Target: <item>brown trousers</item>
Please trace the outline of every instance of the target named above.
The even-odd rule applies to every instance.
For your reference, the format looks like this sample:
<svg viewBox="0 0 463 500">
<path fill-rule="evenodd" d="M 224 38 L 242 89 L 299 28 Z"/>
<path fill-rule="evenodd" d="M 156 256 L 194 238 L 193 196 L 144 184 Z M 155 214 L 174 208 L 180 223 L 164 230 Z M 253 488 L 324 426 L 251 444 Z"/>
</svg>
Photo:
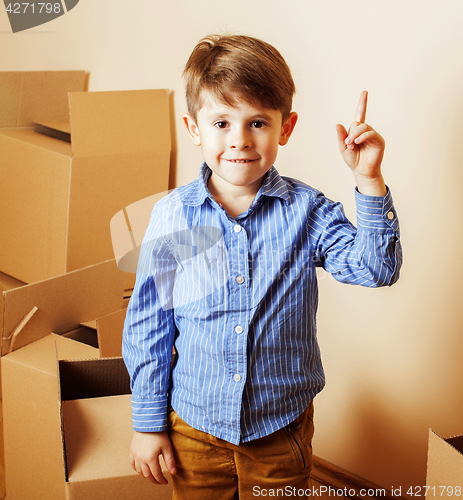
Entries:
<svg viewBox="0 0 463 500">
<path fill-rule="evenodd" d="M 310 473 L 312 468 L 313 407 L 312 401 L 309 406 L 297 419 L 287 426 L 265 437 L 238 445 L 234 445 L 191 427 L 187 424 L 172 410 L 169 416 L 170 435 L 177 467 L 177 474 L 172 477 L 174 489 L 173 500 L 244 500 L 253 499 L 263 496 L 291 496 L 298 498 L 307 498 L 303 492 L 309 488 Z"/>
</svg>

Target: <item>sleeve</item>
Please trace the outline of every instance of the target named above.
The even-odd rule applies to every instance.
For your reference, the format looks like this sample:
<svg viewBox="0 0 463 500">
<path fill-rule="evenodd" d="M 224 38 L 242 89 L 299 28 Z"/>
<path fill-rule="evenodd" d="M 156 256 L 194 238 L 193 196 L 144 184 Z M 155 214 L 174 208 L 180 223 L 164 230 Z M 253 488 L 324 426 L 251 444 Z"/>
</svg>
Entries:
<svg viewBox="0 0 463 500">
<path fill-rule="evenodd" d="M 309 235 L 314 244 L 313 257 L 316 266 L 322 267 L 340 282 L 372 287 L 390 286 L 398 280 L 402 261 L 402 251 L 398 218 L 389 189 L 385 197 L 375 197 L 363 195 L 356 189 L 355 194 L 357 210 L 357 228 L 348 221 L 341 204 L 333 202 L 317 191 L 314 200 L 314 206 L 309 218 L 308 225 Z"/>
<path fill-rule="evenodd" d="M 131 379 L 133 429 L 140 432 L 156 432 L 165 430 L 167 422 L 168 393 L 170 385 L 170 369 L 175 331 L 172 302 L 173 287 L 175 278 L 176 262 L 167 238 L 159 236 L 162 225 L 162 216 L 159 212 L 153 211 L 140 251 L 136 282 L 128 307 L 124 326 L 122 350 L 122 354 Z"/>
</svg>

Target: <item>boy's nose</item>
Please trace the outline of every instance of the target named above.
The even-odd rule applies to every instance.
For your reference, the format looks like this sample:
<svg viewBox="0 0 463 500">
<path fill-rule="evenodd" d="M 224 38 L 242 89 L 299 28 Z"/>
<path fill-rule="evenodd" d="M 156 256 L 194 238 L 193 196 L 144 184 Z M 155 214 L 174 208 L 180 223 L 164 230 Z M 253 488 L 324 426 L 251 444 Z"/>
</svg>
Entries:
<svg viewBox="0 0 463 500">
<path fill-rule="evenodd" d="M 247 134 L 243 131 L 237 131 L 233 136 L 231 140 L 231 149 L 240 149 L 238 150 L 246 149 L 250 148 L 250 139 Z"/>
</svg>

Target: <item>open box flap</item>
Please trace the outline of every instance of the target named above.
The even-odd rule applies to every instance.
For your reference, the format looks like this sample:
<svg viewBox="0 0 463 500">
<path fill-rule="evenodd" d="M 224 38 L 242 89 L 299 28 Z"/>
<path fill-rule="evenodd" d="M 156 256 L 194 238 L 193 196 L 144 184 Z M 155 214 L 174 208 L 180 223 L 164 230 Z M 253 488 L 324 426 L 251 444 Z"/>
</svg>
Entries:
<svg viewBox="0 0 463 500">
<path fill-rule="evenodd" d="M 117 357 L 121 357 L 123 330 L 127 309 L 124 308 L 99 318 L 82 323 L 82 326 L 95 330 L 98 340 L 98 344 L 100 352 L 100 357 L 104 358 Z"/>
<path fill-rule="evenodd" d="M 0 128 L 15 128 L 32 127 L 34 121 L 43 121 L 64 122 L 69 121 L 68 92 L 84 91 L 85 71 L 13 71 L 11 72 L 0 72 L 0 107 L 1 111 L 0 118 Z"/>
<path fill-rule="evenodd" d="M 2 361 L 5 365 L 10 364 L 20 365 L 24 367 L 28 370 L 38 370 L 43 374 L 47 373 L 56 377 L 56 357 L 60 360 L 69 359 L 84 359 L 99 358 L 99 349 L 85 343 L 71 339 L 67 336 L 50 333 L 50 334 L 20 349 L 15 351 Z M 18 383 L 24 383 L 23 379 Z"/>
<path fill-rule="evenodd" d="M 121 154 L 162 150 L 170 151 L 171 146 L 168 97 L 167 90 L 163 89 L 147 90 L 108 92 L 77 92 L 69 94 L 69 102 L 73 155 L 75 157 L 100 156 L 115 156 Z"/>
<path fill-rule="evenodd" d="M 14 342 L 14 350 L 41 338 L 52 332 L 60 334 L 70 331 L 78 327 L 82 322 L 114 312 L 121 308 L 124 286 L 124 274 L 119 271 L 114 260 L 110 260 L 50 279 L 4 292 L 3 303 L 2 356 L 13 350 L 10 345 Z"/>
<path fill-rule="evenodd" d="M 40 164 L 44 161 L 39 155 L 46 154 L 49 158 L 55 154 L 65 156 L 67 165 L 72 155 L 70 144 L 64 141 L 58 140 L 50 135 L 42 134 L 29 129 L 0 129 L 0 135 L 3 144 L 2 149 L 2 159 L 7 160 L 8 165 L 12 165 L 14 160 L 14 155 L 17 155 L 17 147 L 21 148 L 21 162 L 32 163 L 31 159 Z M 29 172 L 21 174 L 37 178 L 37 168 L 35 165 L 35 172 L 31 166 Z M 7 147 L 5 147 L 6 141 L 8 141 Z"/>
<path fill-rule="evenodd" d="M 101 358 L 111 357 L 117 357 L 122 355 L 122 344 L 123 330 L 127 309 L 122 309 L 120 310 L 105 316 L 96 319 L 96 323 L 100 353 Z"/>
<path fill-rule="evenodd" d="M 168 185 L 171 145 L 167 90 L 69 93 L 72 146 L 72 163 L 69 202 L 67 244 L 68 248 L 66 267 L 67 271 L 75 270 L 89 264 L 110 258 L 114 255 L 109 224 L 113 216 L 127 206 L 156 193 L 165 192 Z"/>
<path fill-rule="evenodd" d="M 84 481 L 137 474 L 131 468 L 128 458 L 128 452 L 132 436 L 130 395 L 118 395 L 118 396 L 62 401 L 63 432 L 66 450 L 67 476 L 69 482 Z"/>
<path fill-rule="evenodd" d="M 442 490 L 437 490 L 442 484 L 449 488 L 463 485 L 463 436 L 458 436 L 446 439 L 442 438 L 431 429 L 429 429 L 427 472 L 426 485 L 436 488 L 436 496 L 442 494 Z M 446 490 L 443 494 L 448 494 Z"/>
</svg>

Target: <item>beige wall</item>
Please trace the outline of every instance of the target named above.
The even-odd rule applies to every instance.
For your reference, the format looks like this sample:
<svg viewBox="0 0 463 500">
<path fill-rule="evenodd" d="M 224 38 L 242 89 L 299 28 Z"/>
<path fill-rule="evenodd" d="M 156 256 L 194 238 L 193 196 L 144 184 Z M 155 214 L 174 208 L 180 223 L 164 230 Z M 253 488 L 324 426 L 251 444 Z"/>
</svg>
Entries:
<svg viewBox="0 0 463 500">
<path fill-rule="evenodd" d="M 460 359 L 463 349 L 461 291 L 463 232 L 463 198 L 460 193 L 463 186 L 463 35 L 461 31 L 463 4 L 460 0 L 382 0 L 286 0 L 182 1 L 130 0 L 83 0 L 64 17 L 25 33 L 11 34 L 4 8 L 0 8 L 0 70 L 40 70 L 85 69 L 90 72 L 89 91 L 167 87 L 174 92 L 175 127 L 178 134 L 174 183 L 180 185 L 196 178 L 201 158 L 184 131 L 180 116 L 185 110 L 181 80 L 182 67 L 197 39 L 210 32 L 230 30 L 260 37 L 278 46 L 292 68 L 299 91 L 294 104 L 301 117 L 291 143 L 282 149 L 277 164 L 281 174 L 294 176 L 324 190 L 330 197 L 344 202 L 348 214 L 355 217 L 352 176 L 337 153 L 334 124 L 351 122 L 360 90 L 370 90 L 368 121 L 387 139 L 384 173 L 400 215 L 405 262 L 400 282 L 391 289 L 369 290 L 341 285 L 322 273 L 320 284 L 319 335 L 327 377 L 327 388 L 316 398 L 316 454 L 386 487 L 424 485 L 428 427 L 445 436 L 463 433 L 463 365 Z"/>
</svg>

